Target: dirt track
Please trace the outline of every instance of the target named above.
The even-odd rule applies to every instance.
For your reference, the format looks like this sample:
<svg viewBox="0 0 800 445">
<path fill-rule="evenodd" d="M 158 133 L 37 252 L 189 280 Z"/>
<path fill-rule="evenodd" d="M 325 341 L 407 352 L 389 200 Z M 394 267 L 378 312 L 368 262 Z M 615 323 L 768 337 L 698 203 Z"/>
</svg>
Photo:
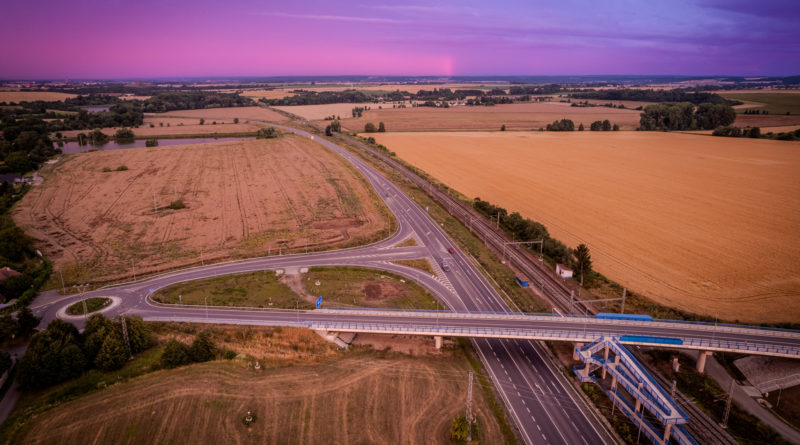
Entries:
<svg viewBox="0 0 800 445">
<path fill-rule="evenodd" d="M 43 170 L 44 184 L 31 190 L 14 210 L 13 219 L 28 233 L 41 241 L 38 246 L 68 280 L 103 280 L 133 274 L 134 263 L 137 275 L 222 258 L 263 255 L 280 249 L 321 246 L 340 246 L 369 241 L 388 234 L 389 222 L 365 180 L 339 157 L 304 138 L 286 135 L 275 140 L 255 140 L 148 149 L 114 150 L 72 155 L 67 160 Z M 170 203 L 181 198 L 187 208 L 175 210 L 169 208 Z M 121 165 L 128 167 L 128 171 L 115 171 Z"/>
<path fill-rule="evenodd" d="M 56 436 L 60 444 L 112 443 L 123 444 L 152 443 L 157 436 L 159 443 L 241 443 L 296 444 L 331 443 L 339 444 L 390 443 L 449 444 L 450 421 L 454 416 L 463 414 L 466 391 L 467 366 L 465 361 L 451 356 L 416 358 L 390 353 L 355 353 L 336 360 L 328 360 L 316 365 L 260 370 L 249 369 L 238 363 L 210 363 L 147 376 L 93 394 L 48 411 L 32 419 L 17 438 L 22 443 L 51 443 Z M 486 443 L 501 443 L 502 436 L 478 385 L 474 393 L 474 408 L 481 423 L 481 433 Z M 249 409 L 258 419 L 248 428 L 240 422 Z"/>
<path fill-rule="evenodd" d="M 470 197 L 480 197 L 544 223 L 552 235 L 573 247 L 583 241 L 589 245 L 597 269 L 612 279 L 663 304 L 729 320 L 796 322 L 800 317 L 800 308 L 795 301 L 800 292 L 800 275 L 796 266 L 800 261 L 800 181 L 800 144 L 793 142 L 728 138 L 651 132 L 571 133 L 536 132 L 391 133 L 375 134 L 376 139 L 403 158 Z"/>
</svg>

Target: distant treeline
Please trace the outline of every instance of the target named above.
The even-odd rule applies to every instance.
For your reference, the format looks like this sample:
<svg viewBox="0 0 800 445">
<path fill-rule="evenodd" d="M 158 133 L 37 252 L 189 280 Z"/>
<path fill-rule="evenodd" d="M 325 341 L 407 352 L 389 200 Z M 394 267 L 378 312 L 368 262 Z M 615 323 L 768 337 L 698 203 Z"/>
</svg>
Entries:
<svg viewBox="0 0 800 445">
<path fill-rule="evenodd" d="M 164 92 L 155 94 L 147 100 L 141 102 L 143 111 L 155 113 L 177 110 L 200 109 L 230 107 L 239 107 L 256 105 L 253 100 L 235 93 L 224 93 L 201 91 L 175 91 L 171 92 Z"/>
<path fill-rule="evenodd" d="M 742 102 L 725 99 L 718 94 L 694 90 L 680 88 L 669 90 L 643 89 L 617 89 L 601 90 L 570 94 L 570 98 L 609 100 L 657 102 L 687 102 L 697 105 L 705 103 L 732 105 L 738 105 Z"/>
<path fill-rule="evenodd" d="M 719 104 L 703 103 L 696 107 L 691 103 L 684 102 L 680 103 L 661 103 L 645 107 L 640 119 L 640 130 L 709 130 L 732 124 L 736 117 L 735 111 L 728 105 Z"/>
<path fill-rule="evenodd" d="M 0 138 L 0 173 L 16 172 L 21 174 L 35 169 L 50 157 L 60 152 L 53 148 L 53 144 L 49 137 L 50 125 L 41 119 L 33 118 L 16 119 L 7 115 L 0 115 L 0 131 L 2 131 L 2 138 Z"/>
<path fill-rule="evenodd" d="M 743 128 L 732 126 L 724 126 L 715 129 L 712 133 L 713 136 L 730 137 L 761 138 L 788 141 L 796 141 L 800 140 L 800 129 L 794 130 L 794 131 L 774 133 L 770 132 L 762 134 L 759 127 L 749 127 Z"/>
</svg>

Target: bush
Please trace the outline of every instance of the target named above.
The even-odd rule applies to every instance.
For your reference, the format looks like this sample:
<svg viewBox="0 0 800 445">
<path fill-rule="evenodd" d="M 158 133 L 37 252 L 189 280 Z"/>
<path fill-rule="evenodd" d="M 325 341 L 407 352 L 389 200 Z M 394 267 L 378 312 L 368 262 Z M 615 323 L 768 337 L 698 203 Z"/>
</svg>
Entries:
<svg viewBox="0 0 800 445">
<path fill-rule="evenodd" d="M 235 351 L 228 349 L 230 350 L 226 350 L 224 354 L 224 358 L 227 360 L 233 360 L 237 355 Z"/>
<path fill-rule="evenodd" d="M 233 124 L 238 124 L 239 122 L 239 118 L 234 118 L 233 122 L 235 123 Z"/>
<path fill-rule="evenodd" d="M 451 434 L 451 439 L 457 441 L 466 441 L 469 433 L 469 424 L 465 416 L 456 416 L 452 421 L 450 430 Z"/>
<path fill-rule="evenodd" d="M 157 147 L 158 145 L 158 140 L 155 138 L 150 138 L 145 141 L 145 146 L 148 147 Z"/>
<path fill-rule="evenodd" d="M 378 130 L 376 131 L 380 132 L 384 132 L 386 131 L 385 126 L 383 122 L 379 122 Z"/>
<path fill-rule="evenodd" d="M 126 171 L 130 169 L 125 165 L 121 165 L 116 168 L 116 171 Z"/>
<path fill-rule="evenodd" d="M 204 125 L 205 123 L 205 121 L 202 117 L 199 122 L 199 125 Z"/>
<path fill-rule="evenodd" d="M 211 337 L 211 334 L 207 331 L 203 331 L 196 336 L 189 350 L 189 357 L 194 362 L 206 362 L 214 359 L 216 355 L 216 347 Z"/>
<path fill-rule="evenodd" d="M 377 131 L 375 125 L 372 123 L 366 123 L 365 126 L 365 132 L 368 133 L 373 133 Z"/>
<path fill-rule="evenodd" d="M 100 348 L 94 361 L 95 366 L 104 371 L 112 371 L 122 368 L 129 358 L 127 348 L 122 337 L 121 332 L 117 332 L 117 330 L 113 330 L 111 335 L 106 336 L 102 343 Z"/>
<path fill-rule="evenodd" d="M 172 201 L 169 206 L 170 209 L 176 210 L 183 209 L 186 207 L 182 199 L 177 199 L 179 200 Z"/>
<path fill-rule="evenodd" d="M 174 368 L 185 365 L 190 363 L 189 347 L 183 343 L 173 339 L 167 342 L 161 357 L 161 364 L 166 368 Z"/>
<path fill-rule="evenodd" d="M 104 167 L 102 170 L 102 172 L 110 172 L 113 170 L 109 167 Z"/>
<path fill-rule="evenodd" d="M 268 128 L 263 128 L 259 129 L 256 136 L 258 139 L 271 138 L 276 138 L 280 136 L 280 134 L 276 128 L 272 127 L 266 127 Z"/>
<path fill-rule="evenodd" d="M 135 136 L 132 130 L 128 128 L 122 128 L 117 130 L 114 136 L 115 141 L 131 141 L 135 139 Z"/>
<path fill-rule="evenodd" d="M 90 132 L 87 137 L 90 144 L 95 145 L 102 145 L 108 142 L 111 139 L 107 135 L 100 130 L 97 129 Z"/>
<path fill-rule="evenodd" d="M 86 367 L 86 360 L 81 347 L 80 335 L 74 326 L 59 319 L 55 319 L 50 323 L 45 331 L 34 334 L 28 348 L 19 365 L 18 381 L 23 388 L 42 388 L 80 375 Z"/>
</svg>

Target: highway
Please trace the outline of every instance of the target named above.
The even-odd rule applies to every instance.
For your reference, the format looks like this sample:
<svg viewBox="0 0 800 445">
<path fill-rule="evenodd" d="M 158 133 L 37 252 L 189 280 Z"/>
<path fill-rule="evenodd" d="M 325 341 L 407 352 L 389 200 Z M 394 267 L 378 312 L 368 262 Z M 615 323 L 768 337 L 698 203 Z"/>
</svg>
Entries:
<svg viewBox="0 0 800 445">
<path fill-rule="evenodd" d="M 634 335 L 679 338 L 701 350 L 726 350 L 733 345 L 753 345 L 757 348 L 779 348 L 787 357 L 800 352 L 800 333 L 703 324 L 597 320 L 593 318 L 521 315 L 512 311 L 466 254 L 458 249 L 435 221 L 395 185 L 359 158 L 334 143 L 295 128 L 265 123 L 311 138 L 347 159 L 367 178 L 397 220 L 397 232 L 387 239 L 368 246 L 307 254 L 279 255 L 191 268 L 152 277 L 140 281 L 86 292 L 85 297 L 104 296 L 115 297 L 116 303 L 105 315 L 136 314 L 153 321 L 163 320 L 239 324 L 300 326 L 314 329 L 362 332 L 401 332 L 420 335 L 466 336 L 472 338 L 475 349 L 525 443 L 586 444 L 613 443 L 614 439 L 604 429 L 596 416 L 551 360 L 541 343 L 532 340 L 548 339 L 587 342 L 602 336 Z M 153 291 L 176 283 L 224 275 L 266 270 L 294 271 L 302 267 L 338 265 L 359 266 L 389 271 L 416 281 L 455 313 L 334 310 L 295 311 L 228 309 L 155 304 L 148 297 Z M 63 314 L 65 307 L 81 299 L 80 295 L 60 296 L 51 292 L 39 297 L 31 307 L 46 323 L 59 316 L 81 325 L 82 317 L 68 317 Z M 437 275 L 390 262 L 396 259 L 430 258 Z M 412 236 L 419 245 L 411 247 L 393 247 Z M 450 271 L 444 272 L 439 265 L 444 257 L 448 259 Z M 551 291 L 565 291 L 558 284 Z"/>
<path fill-rule="evenodd" d="M 365 247 L 298 255 L 276 256 L 193 268 L 161 275 L 137 282 L 88 292 L 85 296 L 114 296 L 122 303 L 108 310 L 107 315 L 138 314 L 146 320 L 174 319 L 220 323 L 293 324 L 285 312 L 214 310 L 179 307 L 159 307 L 146 299 L 150 291 L 179 282 L 252 271 L 328 265 L 348 265 L 370 267 L 391 271 L 414 280 L 431 292 L 447 308 L 458 311 L 490 311 L 511 313 L 512 311 L 466 255 L 458 249 L 435 221 L 393 183 L 356 156 L 332 142 L 298 129 L 262 122 L 313 139 L 346 159 L 366 177 L 397 220 L 397 232 L 387 240 Z M 615 443 L 614 439 L 603 429 L 594 412 L 550 360 L 540 344 L 524 340 L 475 338 L 473 344 L 487 372 L 525 443 L 585 444 Z M 51 293 L 37 299 L 32 307 L 47 323 L 68 305 L 80 299 L 80 295 L 58 296 Z M 429 257 L 437 273 L 435 277 L 411 268 L 390 263 L 391 259 L 403 259 Z M 397 248 L 391 247 L 409 237 L 414 237 L 420 246 Z M 450 272 L 445 272 L 439 266 L 443 258 L 449 258 Z M 294 323 L 301 322 L 306 314 L 294 314 Z M 77 324 L 81 325 L 81 318 L 71 318 Z M 454 254 L 447 253 L 449 248 L 456 249 Z"/>
</svg>

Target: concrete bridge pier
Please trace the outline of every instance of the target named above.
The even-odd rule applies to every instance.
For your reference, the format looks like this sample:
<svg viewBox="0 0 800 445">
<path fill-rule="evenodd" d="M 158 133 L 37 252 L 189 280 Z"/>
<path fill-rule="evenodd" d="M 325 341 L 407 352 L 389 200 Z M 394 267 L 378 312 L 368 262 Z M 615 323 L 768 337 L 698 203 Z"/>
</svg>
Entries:
<svg viewBox="0 0 800 445">
<path fill-rule="evenodd" d="M 609 348 L 605 346 L 604 351 L 604 363 L 606 363 L 607 364 L 609 356 Z M 607 374 L 607 366 L 603 366 L 602 369 L 602 379 L 605 379 Z"/>
<path fill-rule="evenodd" d="M 574 345 L 575 347 L 573 351 L 573 360 L 576 360 L 574 361 L 580 360 L 580 357 L 578 353 L 578 349 L 584 346 L 584 343 L 575 343 Z"/>
<path fill-rule="evenodd" d="M 662 443 L 666 444 L 669 443 L 670 434 L 671 432 L 671 428 L 673 424 L 666 424 L 663 438 Z"/>
<path fill-rule="evenodd" d="M 434 336 L 435 344 L 435 348 L 437 349 L 441 349 L 443 341 L 443 337 L 441 336 Z"/>
<path fill-rule="evenodd" d="M 696 368 L 699 373 L 704 374 L 704 370 L 707 358 L 707 356 L 711 354 L 711 352 L 709 351 L 700 351 L 696 364 Z"/>
</svg>

